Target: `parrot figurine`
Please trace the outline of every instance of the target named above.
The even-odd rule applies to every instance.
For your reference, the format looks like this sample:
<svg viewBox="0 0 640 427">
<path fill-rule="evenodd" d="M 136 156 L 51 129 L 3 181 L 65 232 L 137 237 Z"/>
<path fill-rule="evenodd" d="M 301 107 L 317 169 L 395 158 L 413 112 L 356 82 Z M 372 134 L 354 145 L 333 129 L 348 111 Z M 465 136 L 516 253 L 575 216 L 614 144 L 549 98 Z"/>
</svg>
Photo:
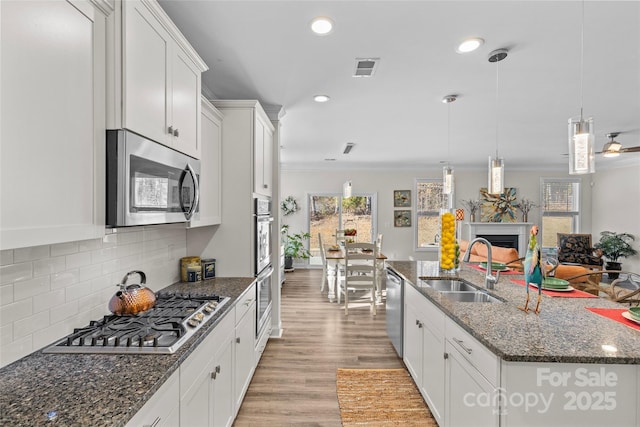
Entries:
<svg viewBox="0 0 640 427">
<path fill-rule="evenodd" d="M 541 250 L 537 242 L 538 227 L 535 224 L 531 229 L 529 242 L 526 253 L 524 264 L 525 288 L 526 286 L 527 298 L 524 307 L 518 307 L 526 312 L 530 311 L 528 306 L 530 299 L 529 284 L 535 284 L 538 288 L 538 297 L 536 306 L 534 312 L 538 314 L 541 300 L 541 295 L 542 285 L 544 278 L 544 271 L 542 264 Z"/>
</svg>

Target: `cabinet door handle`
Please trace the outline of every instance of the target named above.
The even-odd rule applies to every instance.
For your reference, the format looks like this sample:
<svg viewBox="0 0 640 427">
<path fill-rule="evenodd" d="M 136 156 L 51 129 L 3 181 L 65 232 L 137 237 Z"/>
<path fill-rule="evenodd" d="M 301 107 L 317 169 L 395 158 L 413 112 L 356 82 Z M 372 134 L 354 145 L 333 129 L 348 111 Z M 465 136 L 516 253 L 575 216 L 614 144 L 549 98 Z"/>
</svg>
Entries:
<svg viewBox="0 0 640 427">
<path fill-rule="evenodd" d="M 423 325 L 422 322 L 421 322 L 418 320 L 416 320 L 416 326 L 417 324 L 418 328 L 422 328 Z"/>
<path fill-rule="evenodd" d="M 179 129 L 176 128 L 173 133 L 173 134 L 175 137 L 179 137 Z"/>
<path fill-rule="evenodd" d="M 211 375 L 211 379 L 215 380 L 217 376 L 217 372 L 213 371 L 210 375 Z"/>
<path fill-rule="evenodd" d="M 241 340 L 240 337 L 237 337 L 236 340 L 237 343 L 240 343 Z"/>
<path fill-rule="evenodd" d="M 169 126 L 168 129 L 168 133 L 172 135 L 173 135 L 174 131 L 174 130 L 173 126 Z"/>
<path fill-rule="evenodd" d="M 443 355 L 444 359 L 448 359 L 449 356 L 448 353 L 445 352 Z"/>
<path fill-rule="evenodd" d="M 263 188 L 267 189 L 268 187 L 268 185 L 267 184 L 263 184 Z"/>
<path fill-rule="evenodd" d="M 215 371 L 216 373 L 220 373 L 221 371 L 221 367 L 219 364 L 217 367 L 216 365 Z"/>
<path fill-rule="evenodd" d="M 472 349 L 469 348 L 465 346 L 462 340 L 459 340 L 455 338 L 452 339 L 464 350 L 469 354 L 473 353 L 472 352 Z"/>
</svg>

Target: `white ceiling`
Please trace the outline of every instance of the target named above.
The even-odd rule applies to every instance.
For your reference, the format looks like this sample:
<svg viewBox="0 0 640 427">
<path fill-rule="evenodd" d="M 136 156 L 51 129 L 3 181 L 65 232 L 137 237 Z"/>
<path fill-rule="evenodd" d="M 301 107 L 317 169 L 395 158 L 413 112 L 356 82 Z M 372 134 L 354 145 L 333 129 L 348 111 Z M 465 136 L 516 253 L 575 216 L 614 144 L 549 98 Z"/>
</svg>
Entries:
<svg viewBox="0 0 640 427">
<path fill-rule="evenodd" d="M 507 169 L 567 169 L 567 119 L 580 114 L 581 27 L 582 1 L 275 1 L 159 0 L 163 7 L 210 67 L 203 75 L 203 83 L 219 99 L 257 99 L 264 103 L 283 106 L 281 142 L 283 168 L 440 168 L 440 162 L 449 159 L 455 169 L 486 169 L 488 156 L 496 152 L 496 140 Z M 617 140 L 626 147 L 640 145 L 640 1 L 585 1 L 584 6 L 584 115 L 594 117 L 597 150 L 601 149 L 609 132 L 622 131 Z M 355 58 L 380 57 L 379 67 L 373 78 L 354 78 Z M 309 29 L 310 20 L 323 14 L 335 20 L 334 32 L 326 36 L 315 36 Z M 640 153 L 627 153 L 614 160 L 597 155 L 596 168 L 640 163 Z M 482 37 L 486 43 L 475 52 L 463 55 L 455 52 L 458 42 L 470 36 Z M 487 60 L 491 50 L 509 48 L 509 56 L 497 66 Z M 318 93 L 331 96 L 329 103 L 317 104 L 311 99 Z M 440 101 L 446 94 L 459 94 L 458 100 L 448 106 Z M 350 155 L 341 154 L 347 141 L 356 144 Z M 448 110 L 450 121 L 450 138 L 447 132 Z"/>
</svg>

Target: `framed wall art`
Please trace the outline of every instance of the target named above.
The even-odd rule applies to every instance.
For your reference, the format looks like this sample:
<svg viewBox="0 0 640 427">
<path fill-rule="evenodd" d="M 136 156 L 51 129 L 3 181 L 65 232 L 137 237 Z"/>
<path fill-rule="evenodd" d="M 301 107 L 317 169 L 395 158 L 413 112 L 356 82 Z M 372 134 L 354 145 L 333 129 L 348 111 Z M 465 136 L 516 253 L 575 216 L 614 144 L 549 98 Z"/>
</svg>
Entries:
<svg viewBox="0 0 640 427">
<path fill-rule="evenodd" d="M 410 207 L 411 205 L 411 191 L 409 190 L 394 190 L 394 207 Z"/>
<path fill-rule="evenodd" d="M 411 210 L 398 210 L 394 211 L 394 226 L 397 227 L 411 227 Z"/>
<path fill-rule="evenodd" d="M 481 222 L 517 222 L 517 211 L 516 188 L 510 187 L 512 188 L 505 188 L 503 193 L 499 195 L 490 194 L 487 192 L 487 188 L 480 188 L 481 210 Z"/>
</svg>

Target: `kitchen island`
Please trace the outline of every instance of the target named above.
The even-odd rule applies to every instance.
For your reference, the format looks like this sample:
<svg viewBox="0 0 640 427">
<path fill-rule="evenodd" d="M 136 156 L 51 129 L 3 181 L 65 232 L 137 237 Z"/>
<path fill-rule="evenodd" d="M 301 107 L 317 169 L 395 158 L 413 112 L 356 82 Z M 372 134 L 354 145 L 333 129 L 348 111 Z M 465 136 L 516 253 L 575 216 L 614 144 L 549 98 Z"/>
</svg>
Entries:
<svg viewBox="0 0 640 427">
<path fill-rule="evenodd" d="M 256 280 L 252 277 L 242 278 L 218 278 L 192 283 L 177 283 L 164 288 L 164 292 L 175 293 L 187 292 L 228 296 L 231 300 L 173 354 L 45 354 L 40 350 L 0 369 L 0 426 L 42 426 L 50 424 L 58 426 L 107 426 L 112 427 L 125 426 L 129 421 L 161 387 L 228 314 L 233 314 L 237 301 Z"/>
<path fill-rule="evenodd" d="M 523 275 L 502 275 L 494 290 L 487 291 L 501 301 L 469 303 L 452 301 L 442 293 L 426 285 L 422 278 L 439 278 L 437 263 L 393 261 L 386 264 L 405 280 L 404 320 L 404 361 L 440 425 L 498 425 L 505 426 L 592 425 L 639 426 L 640 419 L 636 408 L 640 393 L 640 332 L 617 322 L 588 311 L 586 307 L 609 308 L 625 307 L 602 298 L 565 298 L 542 296 L 541 313 L 524 312 L 517 307 L 524 305 L 526 294 L 524 286 L 513 283 L 512 279 L 523 279 Z M 456 277 L 483 288 L 484 274 L 465 265 Z M 538 291 L 531 290 L 534 307 Z"/>
</svg>

